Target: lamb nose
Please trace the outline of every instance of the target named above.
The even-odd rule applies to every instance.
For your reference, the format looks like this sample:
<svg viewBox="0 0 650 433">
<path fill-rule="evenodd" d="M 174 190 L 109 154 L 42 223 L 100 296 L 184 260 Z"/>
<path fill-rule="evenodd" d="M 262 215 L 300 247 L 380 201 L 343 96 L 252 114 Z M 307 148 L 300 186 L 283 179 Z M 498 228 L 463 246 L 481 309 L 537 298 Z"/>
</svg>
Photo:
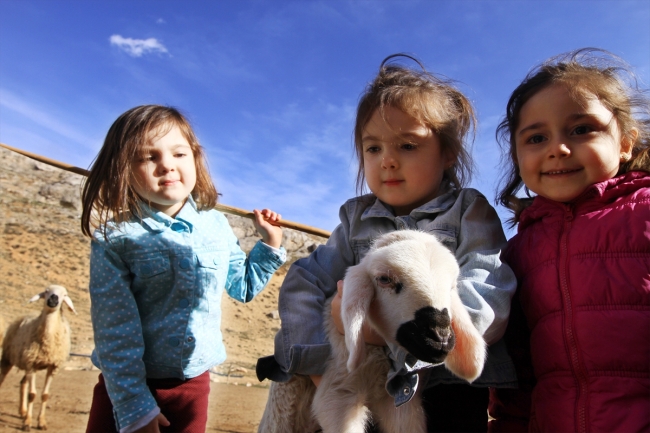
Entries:
<svg viewBox="0 0 650 433">
<path fill-rule="evenodd" d="M 448 343 L 451 333 L 449 328 L 434 328 L 434 333 L 437 338 L 436 339 L 444 345 Z"/>
<path fill-rule="evenodd" d="M 54 294 L 50 296 L 47 301 L 47 305 L 52 308 L 57 306 L 59 301 L 57 295 Z"/>
</svg>

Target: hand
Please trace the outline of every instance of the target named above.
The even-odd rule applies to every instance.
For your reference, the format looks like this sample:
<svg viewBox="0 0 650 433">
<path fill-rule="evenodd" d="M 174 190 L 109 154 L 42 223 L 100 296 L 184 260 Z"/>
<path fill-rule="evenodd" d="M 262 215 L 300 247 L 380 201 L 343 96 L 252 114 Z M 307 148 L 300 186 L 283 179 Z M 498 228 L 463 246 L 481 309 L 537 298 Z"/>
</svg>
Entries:
<svg viewBox="0 0 650 433">
<path fill-rule="evenodd" d="M 135 431 L 135 433 L 160 433 L 159 424 L 167 428 L 170 424 L 170 423 L 165 416 L 160 412 L 150 423 L 143 427 Z"/>
<path fill-rule="evenodd" d="M 281 227 L 277 224 L 281 219 L 281 215 L 268 209 L 264 209 L 261 211 L 255 209 L 253 210 L 255 217 L 253 222 L 256 229 L 260 234 L 264 243 L 274 248 L 280 248 L 283 236 Z"/>
<path fill-rule="evenodd" d="M 341 307 L 343 287 L 343 281 L 339 280 L 337 283 L 337 292 L 332 300 L 331 307 L 331 315 L 332 321 L 336 329 L 340 334 L 344 335 L 345 333 L 342 321 L 341 314 Z"/>
<path fill-rule="evenodd" d="M 322 377 L 322 375 L 311 375 L 309 376 L 312 381 L 316 387 L 318 387 L 321 381 Z"/>
<path fill-rule="evenodd" d="M 339 333 L 344 335 L 345 331 L 341 317 L 341 306 L 343 290 L 343 281 L 341 280 L 337 282 L 337 292 L 332 300 L 331 307 L 331 313 L 332 321 L 336 329 Z M 386 346 L 385 340 L 372 328 L 365 321 L 362 327 L 362 332 L 365 342 L 368 344 L 380 346 Z"/>
</svg>

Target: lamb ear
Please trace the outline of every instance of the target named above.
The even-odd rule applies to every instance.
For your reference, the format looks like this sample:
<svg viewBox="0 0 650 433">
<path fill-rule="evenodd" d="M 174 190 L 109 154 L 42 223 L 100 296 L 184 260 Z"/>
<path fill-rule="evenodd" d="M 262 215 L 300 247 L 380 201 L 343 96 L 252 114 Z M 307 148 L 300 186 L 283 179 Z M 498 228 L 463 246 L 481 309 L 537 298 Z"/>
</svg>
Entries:
<svg viewBox="0 0 650 433">
<path fill-rule="evenodd" d="M 35 302 L 44 297 L 45 293 L 46 292 L 42 292 L 37 295 L 35 295 L 27 302 L 30 303 Z"/>
<path fill-rule="evenodd" d="M 454 374 L 466 380 L 470 383 L 480 376 L 485 362 L 486 354 L 486 345 L 484 340 L 472 323 L 469 314 L 463 305 L 455 288 L 451 294 L 451 304 L 452 328 L 455 334 L 456 342 L 454 347 L 445 360 L 446 367 Z"/>
<path fill-rule="evenodd" d="M 69 296 L 65 295 L 63 299 L 63 301 L 72 312 L 76 315 L 77 315 L 77 313 L 71 300 Z"/>
<path fill-rule="evenodd" d="M 349 352 L 349 356 L 347 364 L 348 371 L 352 372 L 362 363 L 365 358 L 365 342 L 362 333 L 362 327 L 371 302 L 374 297 L 374 287 L 370 276 L 362 264 L 348 268 L 344 281 L 341 309 L 341 316 L 344 328 L 346 345 Z"/>
</svg>

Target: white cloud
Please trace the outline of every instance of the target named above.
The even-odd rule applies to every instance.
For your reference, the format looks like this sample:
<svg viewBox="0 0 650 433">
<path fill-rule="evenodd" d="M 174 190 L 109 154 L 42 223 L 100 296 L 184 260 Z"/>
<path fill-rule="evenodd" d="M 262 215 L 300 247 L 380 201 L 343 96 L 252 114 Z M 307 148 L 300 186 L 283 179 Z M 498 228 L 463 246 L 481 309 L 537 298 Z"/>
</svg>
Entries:
<svg viewBox="0 0 650 433">
<path fill-rule="evenodd" d="M 166 21 L 162 18 L 158 18 L 156 21 L 157 24 L 166 24 Z"/>
<path fill-rule="evenodd" d="M 111 45 L 114 45 L 133 57 L 140 57 L 144 54 L 152 52 L 168 53 L 168 49 L 155 38 L 141 39 L 125 38 L 120 35 L 112 35 L 109 39 Z"/>
</svg>

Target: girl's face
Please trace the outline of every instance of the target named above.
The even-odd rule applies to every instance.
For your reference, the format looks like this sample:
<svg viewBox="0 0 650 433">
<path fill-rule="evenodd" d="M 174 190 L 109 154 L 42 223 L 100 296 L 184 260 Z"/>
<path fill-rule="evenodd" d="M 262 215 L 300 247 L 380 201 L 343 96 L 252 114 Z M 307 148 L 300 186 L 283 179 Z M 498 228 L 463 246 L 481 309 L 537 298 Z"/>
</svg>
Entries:
<svg viewBox="0 0 650 433">
<path fill-rule="evenodd" d="M 155 130 L 150 133 L 148 143 L 142 147 L 140 156 L 132 163 L 134 189 L 144 201 L 149 202 L 151 206 L 173 217 L 178 213 L 195 186 L 196 182 L 196 168 L 192 150 L 187 140 L 176 125 L 173 125 L 165 135 L 157 136 L 160 130 Z"/>
<path fill-rule="evenodd" d="M 623 139 L 615 117 L 597 98 L 591 98 L 581 105 L 572 98 L 564 85 L 555 84 L 547 87 L 532 96 L 521 108 L 519 125 L 515 133 L 517 163 L 521 177 L 528 188 L 538 195 L 560 202 L 568 202 L 576 198 L 590 185 L 613 178 L 617 174 L 622 156 L 631 153 L 632 140 Z"/>
<path fill-rule="evenodd" d="M 414 118 L 398 109 L 387 106 L 384 110 L 384 117 L 376 109 L 364 128 L 362 135 L 362 144 L 365 178 L 369 188 L 376 197 L 393 208 L 396 215 L 407 215 L 414 209 L 426 203 L 438 195 L 445 168 L 451 166 L 455 160 L 444 155 L 438 136 Z"/>
</svg>

